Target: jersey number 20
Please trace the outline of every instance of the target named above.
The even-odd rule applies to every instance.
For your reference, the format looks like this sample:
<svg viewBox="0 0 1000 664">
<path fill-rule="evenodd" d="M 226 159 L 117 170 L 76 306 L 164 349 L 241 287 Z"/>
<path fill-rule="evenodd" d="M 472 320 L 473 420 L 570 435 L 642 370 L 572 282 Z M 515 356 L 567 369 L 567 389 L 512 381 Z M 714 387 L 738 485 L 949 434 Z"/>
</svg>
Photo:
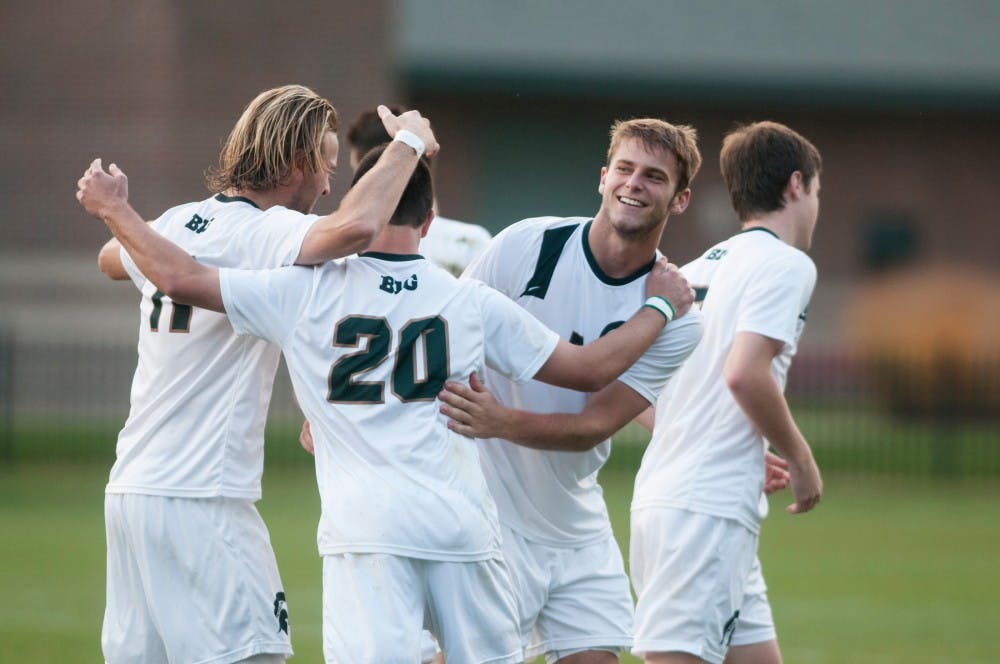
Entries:
<svg viewBox="0 0 1000 664">
<path fill-rule="evenodd" d="M 359 376 L 378 367 L 388 358 L 390 346 L 394 335 L 386 319 L 362 316 L 350 316 L 339 321 L 335 327 L 333 343 L 335 347 L 360 347 L 363 338 L 367 339 L 366 348 L 342 357 L 333 365 L 329 377 L 328 401 L 336 403 L 375 404 L 384 402 L 385 381 L 360 381 Z M 391 375 L 391 391 L 403 402 L 434 400 L 449 376 L 447 325 L 441 317 L 435 316 L 410 321 L 400 329 L 395 361 Z M 418 377 L 418 346 L 423 352 L 424 378 Z"/>
</svg>

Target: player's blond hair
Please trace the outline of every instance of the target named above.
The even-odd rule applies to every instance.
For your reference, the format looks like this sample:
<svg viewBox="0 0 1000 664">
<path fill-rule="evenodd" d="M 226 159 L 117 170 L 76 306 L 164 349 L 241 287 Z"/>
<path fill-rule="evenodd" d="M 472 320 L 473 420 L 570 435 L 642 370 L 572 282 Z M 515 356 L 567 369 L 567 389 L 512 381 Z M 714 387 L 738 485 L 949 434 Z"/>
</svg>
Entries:
<svg viewBox="0 0 1000 664">
<path fill-rule="evenodd" d="M 647 150 L 665 150 L 674 154 L 680 168 L 680 172 L 676 191 L 681 192 L 688 187 L 700 168 L 702 160 L 697 144 L 697 132 L 694 127 L 687 125 L 673 125 L 662 120 L 653 118 L 640 118 L 627 120 L 618 120 L 611 127 L 610 134 L 611 140 L 607 155 L 607 162 L 609 166 L 613 155 L 626 139 L 639 139 Z"/>
<path fill-rule="evenodd" d="M 218 166 L 209 170 L 206 176 L 208 186 L 214 193 L 230 189 L 241 191 L 264 191 L 284 183 L 290 174 L 293 165 L 315 173 L 327 168 L 320 153 L 325 132 L 336 132 L 338 128 L 338 115 L 331 103 L 307 87 L 299 85 L 287 85 L 262 92 L 248 105 L 234 127 L 221 151 Z"/>
</svg>

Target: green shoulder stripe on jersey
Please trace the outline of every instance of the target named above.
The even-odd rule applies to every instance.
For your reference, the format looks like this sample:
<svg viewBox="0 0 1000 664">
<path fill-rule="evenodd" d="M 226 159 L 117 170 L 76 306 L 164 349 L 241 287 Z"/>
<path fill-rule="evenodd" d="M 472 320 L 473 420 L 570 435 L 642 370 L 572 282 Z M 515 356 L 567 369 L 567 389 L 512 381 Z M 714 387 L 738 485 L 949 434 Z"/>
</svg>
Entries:
<svg viewBox="0 0 1000 664">
<path fill-rule="evenodd" d="M 252 200 L 241 196 L 228 196 L 219 192 L 215 197 L 215 200 L 225 203 L 236 202 L 241 202 L 249 204 L 255 208 L 260 209 Z"/>
<path fill-rule="evenodd" d="M 708 291 L 708 287 L 694 287 L 695 295 L 695 303 L 698 304 L 704 302 Z"/>
<path fill-rule="evenodd" d="M 541 247 L 534 271 L 520 297 L 531 296 L 544 299 L 563 249 L 571 236 L 579 225 L 573 224 L 550 229 L 544 232 Z"/>
</svg>

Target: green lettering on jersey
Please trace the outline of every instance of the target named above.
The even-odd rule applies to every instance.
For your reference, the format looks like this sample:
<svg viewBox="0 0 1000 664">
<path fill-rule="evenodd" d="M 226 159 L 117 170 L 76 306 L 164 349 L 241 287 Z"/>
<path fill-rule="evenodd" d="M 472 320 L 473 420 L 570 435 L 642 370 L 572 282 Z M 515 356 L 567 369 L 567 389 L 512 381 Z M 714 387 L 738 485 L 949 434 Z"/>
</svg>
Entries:
<svg viewBox="0 0 1000 664">
<path fill-rule="evenodd" d="M 172 303 L 170 326 L 169 331 L 186 333 L 190 331 L 190 323 L 192 315 L 192 306 L 176 303 Z M 152 332 L 158 332 L 159 328 L 159 323 L 162 312 L 162 300 L 165 295 L 162 291 L 158 290 L 151 296 L 152 304 L 152 309 L 149 320 L 150 328 Z"/>
<path fill-rule="evenodd" d="M 348 404 L 375 404 L 384 402 L 385 381 L 361 381 L 358 376 L 373 370 L 384 362 L 389 354 L 392 331 L 386 319 L 356 315 L 343 318 L 335 327 L 333 345 L 339 347 L 359 347 L 363 339 L 367 339 L 367 345 L 363 350 L 343 356 L 334 363 L 328 381 L 328 402 Z M 446 321 L 438 316 L 410 321 L 401 329 L 391 379 L 393 393 L 403 402 L 434 400 L 449 375 L 449 348 Z M 418 344 L 423 348 L 424 377 L 418 377 L 418 358 L 416 351 Z"/>
</svg>

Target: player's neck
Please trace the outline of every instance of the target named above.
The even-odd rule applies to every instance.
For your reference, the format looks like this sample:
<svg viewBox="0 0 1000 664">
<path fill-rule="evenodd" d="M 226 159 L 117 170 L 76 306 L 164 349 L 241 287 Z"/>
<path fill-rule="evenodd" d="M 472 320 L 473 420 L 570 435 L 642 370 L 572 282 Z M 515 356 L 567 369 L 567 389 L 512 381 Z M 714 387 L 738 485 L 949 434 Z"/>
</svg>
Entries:
<svg viewBox="0 0 1000 664">
<path fill-rule="evenodd" d="M 789 215 L 784 215 L 779 212 L 766 215 L 744 222 L 740 225 L 743 231 L 750 230 L 756 228 L 761 228 L 771 232 L 784 242 L 794 247 L 798 247 L 797 240 L 796 227 Z"/>
<path fill-rule="evenodd" d="M 222 193 L 227 196 L 232 197 L 237 197 L 249 200 L 259 209 L 265 210 L 276 205 L 283 205 L 287 206 L 288 200 L 279 189 L 261 190 L 239 190 L 231 188 Z"/>
<path fill-rule="evenodd" d="M 373 241 L 368 250 L 382 253 L 410 255 L 419 253 L 420 229 L 408 226 L 399 226 L 387 225 Z"/>
<path fill-rule="evenodd" d="M 594 259 L 605 274 L 614 278 L 623 278 L 634 274 L 648 264 L 655 257 L 664 226 L 660 225 L 646 234 L 626 235 L 615 231 L 611 224 L 605 220 L 595 219 L 590 228 L 587 240 Z"/>
</svg>

